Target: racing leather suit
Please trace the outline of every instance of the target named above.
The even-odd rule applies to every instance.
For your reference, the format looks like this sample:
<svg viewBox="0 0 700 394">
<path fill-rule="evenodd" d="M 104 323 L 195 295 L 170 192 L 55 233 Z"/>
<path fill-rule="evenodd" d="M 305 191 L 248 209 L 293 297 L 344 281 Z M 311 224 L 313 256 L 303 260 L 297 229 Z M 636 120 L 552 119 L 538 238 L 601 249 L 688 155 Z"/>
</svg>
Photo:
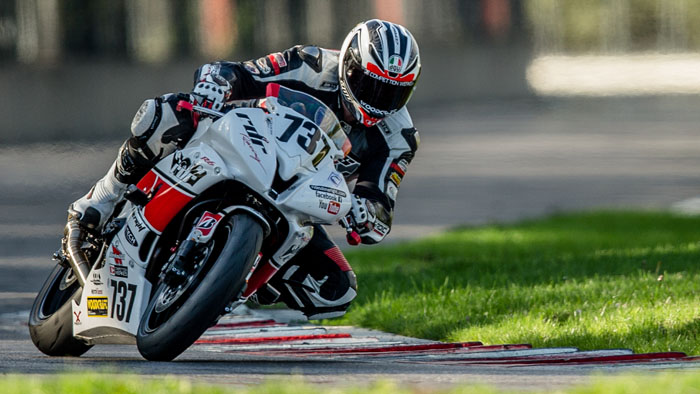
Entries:
<svg viewBox="0 0 700 394">
<path fill-rule="evenodd" d="M 376 221 L 373 230 L 361 235 L 362 242 L 370 244 L 379 242 L 389 233 L 398 189 L 418 146 L 419 138 L 405 107 L 371 127 L 341 122 L 352 144 L 352 149 L 348 156 L 337 164 L 338 171 L 343 173 L 353 193 L 374 206 Z M 329 318 L 343 315 L 356 295 L 357 286 L 355 276 L 346 259 L 321 226 L 315 226 L 314 235 L 308 245 L 280 269 L 271 280 L 254 295 L 258 302 L 266 304 L 283 301 L 291 308 L 300 310 L 310 318 Z M 218 74 L 228 80 L 232 87 L 231 101 L 257 99 L 265 97 L 266 84 L 272 82 L 307 93 L 322 101 L 337 114 L 339 119 L 344 119 L 338 80 L 338 51 L 299 45 L 280 53 L 274 53 L 256 60 L 241 62 L 219 62 L 202 65 L 194 74 L 195 85 L 208 73 Z M 159 160 L 187 143 L 194 131 L 191 119 L 186 119 L 175 110 L 176 103 L 183 98 L 178 95 L 166 95 L 155 99 L 146 100 L 132 122 L 132 136 L 122 148 L 114 170 L 120 183 L 134 183 Z"/>
</svg>

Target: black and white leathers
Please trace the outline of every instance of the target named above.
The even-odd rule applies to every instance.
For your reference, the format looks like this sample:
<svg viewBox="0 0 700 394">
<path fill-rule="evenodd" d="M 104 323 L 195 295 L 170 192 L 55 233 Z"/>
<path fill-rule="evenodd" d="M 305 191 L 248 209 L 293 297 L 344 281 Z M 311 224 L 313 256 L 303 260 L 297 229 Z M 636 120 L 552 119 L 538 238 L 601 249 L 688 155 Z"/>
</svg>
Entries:
<svg viewBox="0 0 700 394">
<path fill-rule="evenodd" d="M 352 151 L 345 160 L 338 164 L 338 169 L 343 172 L 350 184 L 355 183 L 353 193 L 374 203 L 377 219 L 373 231 L 362 235 L 363 244 L 380 242 L 389 233 L 393 215 L 393 210 L 400 184 L 419 144 L 419 136 L 405 107 L 371 127 L 366 127 L 360 124 L 343 124 L 352 144 Z M 335 111 L 340 119 L 344 119 L 340 98 L 338 70 L 338 51 L 311 46 L 299 45 L 284 51 L 268 55 L 255 60 L 240 62 L 217 62 L 203 65 L 195 73 L 195 82 L 208 73 L 216 73 L 227 79 L 232 87 L 231 101 L 264 97 L 266 85 L 272 82 L 307 93 L 319 99 Z"/>
</svg>

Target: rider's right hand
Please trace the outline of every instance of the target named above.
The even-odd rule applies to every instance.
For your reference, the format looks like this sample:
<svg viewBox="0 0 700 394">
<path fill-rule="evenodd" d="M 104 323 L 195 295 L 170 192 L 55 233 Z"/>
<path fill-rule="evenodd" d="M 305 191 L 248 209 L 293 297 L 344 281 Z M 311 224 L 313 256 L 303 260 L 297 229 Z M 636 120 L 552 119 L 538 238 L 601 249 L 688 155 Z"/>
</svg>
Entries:
<svg viewBox="0 0 700 394">
<path fill-rule="evenodd" d="M 232 86 L 226 79 L 218 74 L 217 70 L 209 65 L 205 65 L 199 72 L 199 79 L 195 83 L 191 93 L 195 98 L 195 104 L 218 111 L 221 111 L 223 107 L 230 98 L 232 91 Z"/>
</svg>

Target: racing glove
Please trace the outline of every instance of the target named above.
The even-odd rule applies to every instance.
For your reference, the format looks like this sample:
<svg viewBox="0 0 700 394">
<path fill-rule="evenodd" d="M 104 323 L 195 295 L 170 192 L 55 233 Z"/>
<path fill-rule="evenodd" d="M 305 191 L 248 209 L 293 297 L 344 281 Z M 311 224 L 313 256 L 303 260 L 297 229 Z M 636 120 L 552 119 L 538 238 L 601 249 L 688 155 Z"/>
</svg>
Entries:
<svg viewBox="0 0 700 394">
<path fill-rule="evenodd" d="M 195 83 L 192 92 L 197 104 L 220 112 L 223 107 L 230 98 L 232 91 L 232 86 L 226 79 L 218 74 L 218 70 L 210 65 L 206 65 L 200 70 L 198 79 Z"/>
<path fill-rule="evenodd" d="M 367 244 L 374 244 L 383 240 L 389 232 L 392 219 L 390 215 L 379 202 L 373 201 L 353 194 L 351 201 L 352 207 L 349 214 L 352 227 L 360 236 L 362 243 Z"/>
</svg>

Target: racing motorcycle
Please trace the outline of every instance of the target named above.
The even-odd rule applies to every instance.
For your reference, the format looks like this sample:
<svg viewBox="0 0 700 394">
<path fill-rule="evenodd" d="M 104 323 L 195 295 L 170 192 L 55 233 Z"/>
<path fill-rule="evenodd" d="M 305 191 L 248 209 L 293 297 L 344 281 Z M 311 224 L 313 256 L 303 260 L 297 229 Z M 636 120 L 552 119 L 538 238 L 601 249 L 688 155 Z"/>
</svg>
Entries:
<svg viewBox="0 0 700 394">
<path fill-rule="evenodd" d="M 141 355 L 148 360 L 172 360 L 184 351 L 224 314 L 232 311 L 262 286 L 312 238 L 314 223 L 329 224 L 343 221 L 351 206 L 350 193 L 343 177 L 335 168 L 334 161 L 344 158 L 351 146 L 336 117 L 330 109 L 312 96 L 269 83 L 265 97 L 257 107 L 235 108 L 224 114 L 183 101 L 178 104 L 178 111 L 191 111 L 198 124 L 194 135 L 185 147 L 164 158 L 134 186 L 129 188 L 123 201 L 100 232 L 74 224 L 67 225 L 62 248 L 53 255 L 57 263 L 36 298 L 30 314 L 29 327 L 32 341 L 39 350 L 50 356 L 79 356 L 96 344 L 136 344 Z"/>
</svg>

